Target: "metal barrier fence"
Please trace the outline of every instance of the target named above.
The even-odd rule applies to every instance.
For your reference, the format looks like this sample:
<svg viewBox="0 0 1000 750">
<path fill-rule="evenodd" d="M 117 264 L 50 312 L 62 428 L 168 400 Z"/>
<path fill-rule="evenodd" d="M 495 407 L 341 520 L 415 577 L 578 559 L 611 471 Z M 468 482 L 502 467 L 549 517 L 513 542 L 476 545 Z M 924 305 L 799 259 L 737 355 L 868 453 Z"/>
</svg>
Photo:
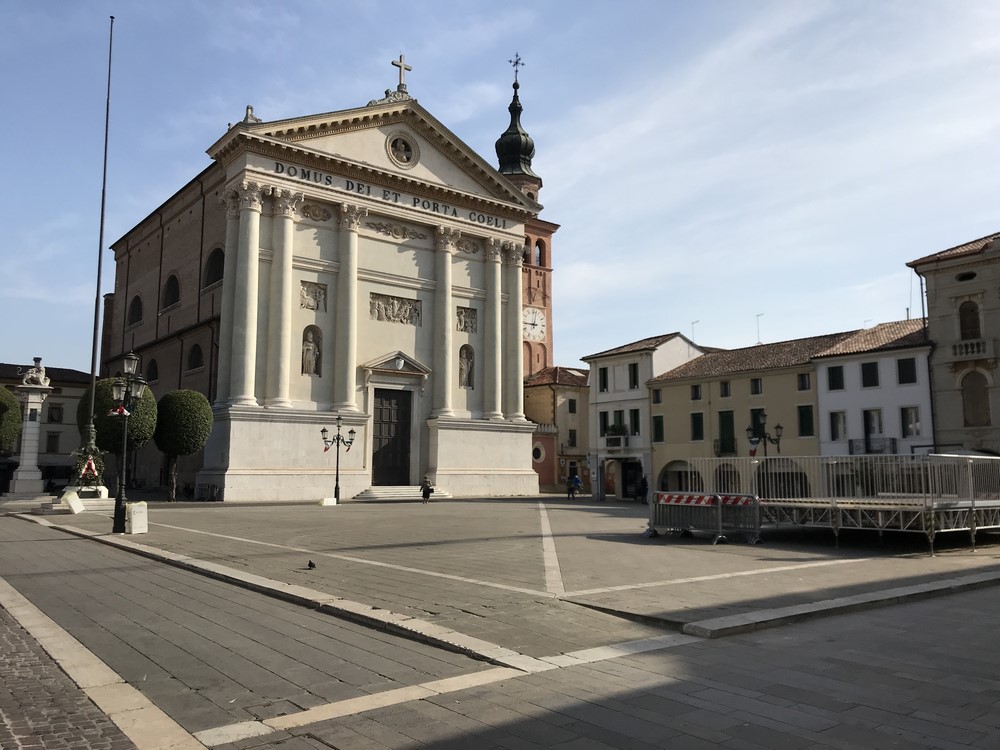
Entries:
<svg viewBox="0 0 1000 750">
<path fill-rule="evenodd" d="M 759 540 L 761 521 L 759 498 L 750 495 L 721 494 L 674 493 L 657 492 L 650 505 L 649 528 L 648 534 L 652 536 L 676 531 L 685 532 L 701 531 L 713 534 L 712 544 L 724 539 L 728 539 L 727 535 L 741 535 L 749 543 L 755 543 Z"/>
<path fill-rule="evenodd" d="M 878 455 L 822 457 L 794 457 L 691 459 L 671 468 L 667 475 L 671 484 L 693 493 L 759 496 L 760 522 L 762 526 L 787 524 L 830 527 L 837 535 L 841 528 L 906 531 L 926 533 L 932 549 L 935 533 L 951 531 L 969 531 L 973 547 L 977 530 L 1000 527 L 1000 458 L 942 454 L 924 455 Z"/>
</svg>

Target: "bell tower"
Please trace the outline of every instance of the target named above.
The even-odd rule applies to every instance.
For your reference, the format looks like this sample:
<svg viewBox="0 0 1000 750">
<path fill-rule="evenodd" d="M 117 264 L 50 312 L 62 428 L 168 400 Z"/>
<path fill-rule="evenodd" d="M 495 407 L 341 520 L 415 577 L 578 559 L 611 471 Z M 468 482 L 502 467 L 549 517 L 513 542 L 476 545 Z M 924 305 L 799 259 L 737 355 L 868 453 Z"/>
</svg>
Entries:
<svg viewBox="0 0 1000 750">
<path fill-rule="evenodd" d="M 552 238 L 559 225 L 536 218 L 525 224 L 525 254 L 522 269 L 522 338 L 524 373 L 526 377 L 553 364 L 552 300 L 551 289 L 552 259 Z M 496 142 L 496 151 L 499 163 L 498 169 L 531 200 L 538 203 L 543 180 L 530 169 L 535 152 L 534 141 L 523 128 L 519 120 L 523 109 L 519 99 L 518 69 L 525 64 L 518 54 L 508 62 L 514 67 L 513 97 L 509 106 L 510 124 Z"/>
</svg>

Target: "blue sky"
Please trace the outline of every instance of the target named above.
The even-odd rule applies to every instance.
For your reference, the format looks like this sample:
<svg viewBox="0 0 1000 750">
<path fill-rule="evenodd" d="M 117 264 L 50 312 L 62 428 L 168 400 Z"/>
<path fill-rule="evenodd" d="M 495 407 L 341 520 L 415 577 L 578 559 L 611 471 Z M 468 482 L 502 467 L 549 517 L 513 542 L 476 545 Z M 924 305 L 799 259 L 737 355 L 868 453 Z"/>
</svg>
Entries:
<svg viewBox="0 0 1000 750">
<path fill-rule="evenodd" d="M 1000 3 L 902 0 L 820 2 L 508 0 L 504 3 L 442 0 L 118 1 L 0 0 L 0 61 L 8 72 L 0 129 L 7 186 L 0 207 L 0 258 L 7 287 L 0 299 L 0 361 L 22 363 L 42 355 L 46 364 L 89 371 L 98 253 L 109 15 L 115 15 L 105 248 L 209 164 L 205 151 L 250 104 L 265 121 L 361 106 L 397 83 L 390 60 L 406 54 L 409 94 L 494 165 L 494 141 L 507 126 L 513 53 L 521 54 L 522 123 L 537 144 L 533 169 L 544 179 L 542 218 L 562 225 L 553 244 L 556 364 L 576 367 L 583 356 L 651 335 L 679 331 L 706 345 L 732 348 L 857 328 L 921 314 L 920 288 L 906 261 L 1000 230 L 1000 95 Z M 113 254 L 103 251 L 103 292 L 113 289 Z"/>
</svg>

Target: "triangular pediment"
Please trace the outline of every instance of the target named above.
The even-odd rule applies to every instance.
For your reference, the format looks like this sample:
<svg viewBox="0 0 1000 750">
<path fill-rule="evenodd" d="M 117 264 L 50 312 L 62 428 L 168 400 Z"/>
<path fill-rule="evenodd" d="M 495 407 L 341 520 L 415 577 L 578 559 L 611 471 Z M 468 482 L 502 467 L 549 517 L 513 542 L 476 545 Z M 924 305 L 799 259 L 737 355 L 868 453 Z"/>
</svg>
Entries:
<svg viewBox="0 0 1000 750">
<path fill-rule="evenodd" d="M 376 372 L 402 376 L 427 376 L 431 372 L 430 368 L 403 352 L 398 350 L 380 356 L 362 364 L 360 369 L 370 372 Z"/>
<path fill-rule="evenodd" d="M 382 185 L 397 182 L 412 193 L 418 185 L 430 190 L 447 191 L 477 199 L 501 202 L 535 214 L 542 208 L 456 136 L 414 100 L 408 98 L 401 101 L 375 101 L 364 107 L 270 122 L 258 122 L 249 108 L 246 119 L 233 127 L 207 151 L 216 160 L 227 161 L 243 150 L 280 155 L 284 160 L 325 165 L 328 171 L 357 172 Z"/>
</svg>

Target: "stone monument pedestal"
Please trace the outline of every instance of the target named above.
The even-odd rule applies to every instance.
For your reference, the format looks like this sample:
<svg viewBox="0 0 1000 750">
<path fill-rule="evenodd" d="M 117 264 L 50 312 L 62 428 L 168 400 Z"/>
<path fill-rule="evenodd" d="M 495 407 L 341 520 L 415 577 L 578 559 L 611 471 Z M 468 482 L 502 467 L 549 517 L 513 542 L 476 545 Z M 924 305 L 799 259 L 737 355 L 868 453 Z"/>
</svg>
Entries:
<svg viewBox="0 0 1000 750">
<path fill-rule="evenodd" d="M 15 471 L 10 492 L 15 495 L 44 494 L 44 483 L 38 466 L 41 414 L 42 403 L 53 389 L 49 386 L 49 379 L 46 375 L 39 356 L 34 359 L 35 366 L 29 369 L 23 379 L 22 384 L 16 387 L 19 397 L 25 405 L 23 416 L 20 457 L 19 468 Z"/>
</svg>

